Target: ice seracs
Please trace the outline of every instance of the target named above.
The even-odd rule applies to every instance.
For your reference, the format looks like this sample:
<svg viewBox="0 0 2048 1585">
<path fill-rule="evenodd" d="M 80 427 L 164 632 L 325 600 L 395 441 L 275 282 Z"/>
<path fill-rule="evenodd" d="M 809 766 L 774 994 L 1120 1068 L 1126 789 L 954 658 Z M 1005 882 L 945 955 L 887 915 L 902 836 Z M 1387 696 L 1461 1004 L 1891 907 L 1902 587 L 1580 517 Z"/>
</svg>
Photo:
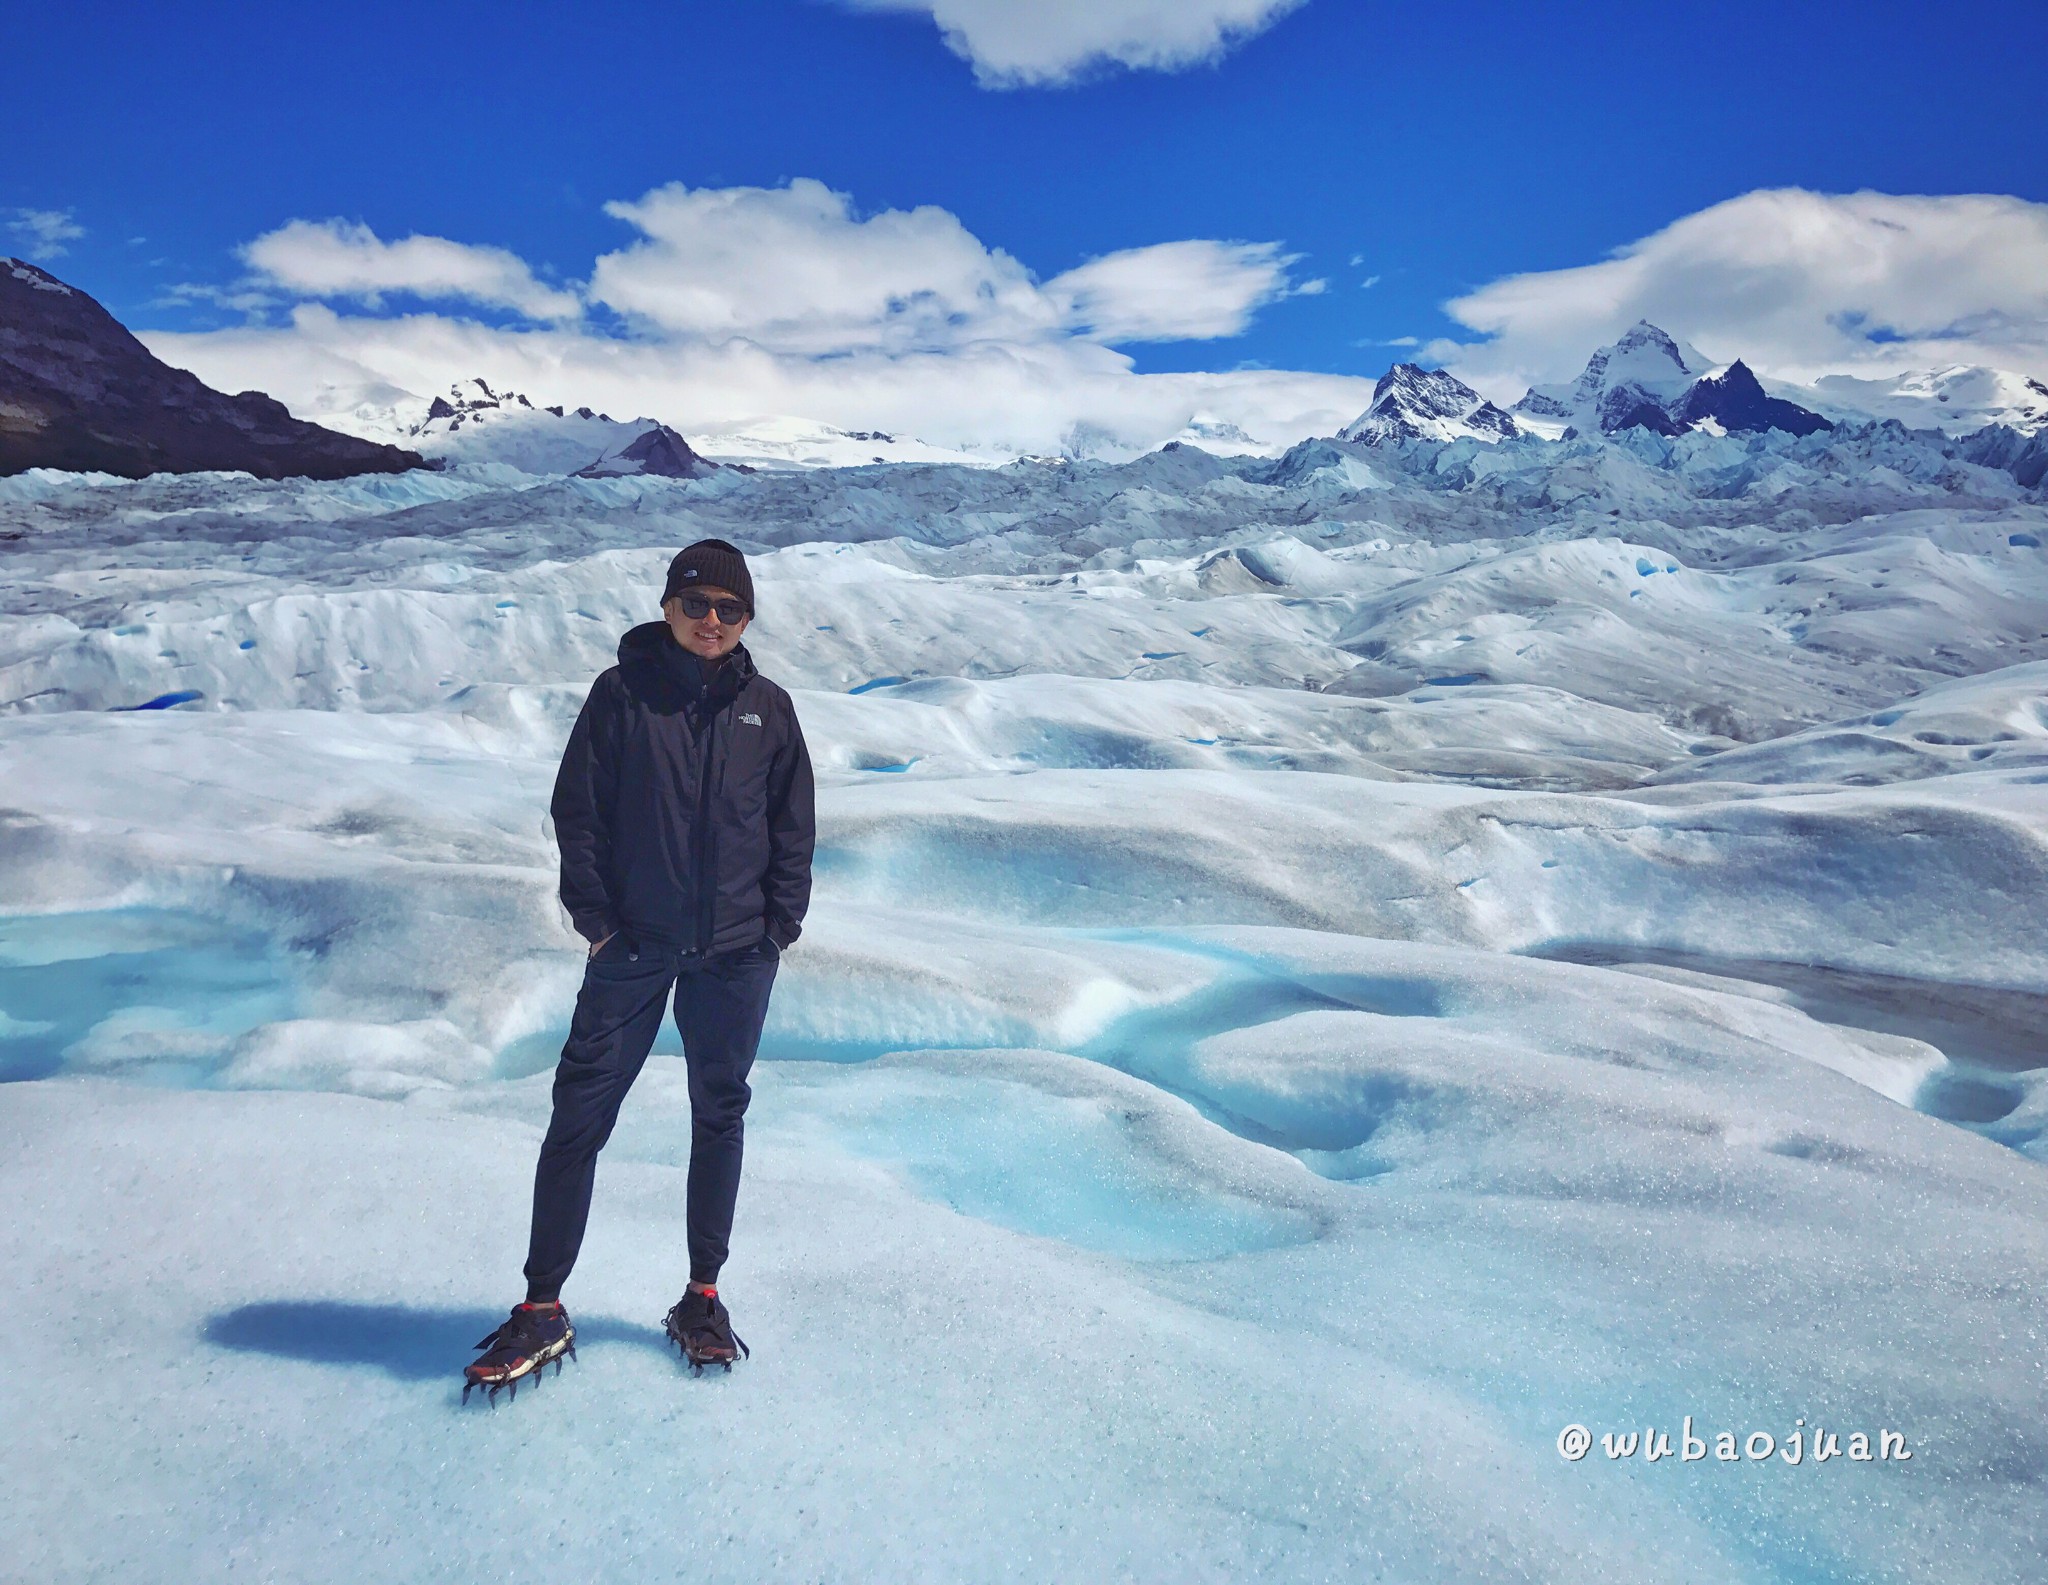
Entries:
<svg viewBox="0 0 2048 1585">
<path fill-rule="evenodd" d="M 1371 444 L 1418 440 L 1448 441 L 1469 438 L 1493 443 L 1512 438 L 1523 432 L 1509 415 L 1449 373 L 1403 363 L 1393 366 L 1376 384 L 1372 403 L 1363 414 L 1336 437 L 1343 441 Z"/>
</svg>

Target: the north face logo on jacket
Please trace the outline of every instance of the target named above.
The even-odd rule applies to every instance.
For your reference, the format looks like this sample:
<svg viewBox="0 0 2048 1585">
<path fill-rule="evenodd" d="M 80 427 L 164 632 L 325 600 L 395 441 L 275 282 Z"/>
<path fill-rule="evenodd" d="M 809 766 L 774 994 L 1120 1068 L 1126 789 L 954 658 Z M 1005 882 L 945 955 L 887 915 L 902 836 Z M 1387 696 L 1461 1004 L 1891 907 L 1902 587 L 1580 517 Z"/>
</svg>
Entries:
<svg viewBox="0 0 2048 1585">
<path fill-rule="evenodd" d="M 738 718 L 739 723 L 758 727 L 763 724 L 760 715 L 753 713 L 743 713 Z"/>
</svg>

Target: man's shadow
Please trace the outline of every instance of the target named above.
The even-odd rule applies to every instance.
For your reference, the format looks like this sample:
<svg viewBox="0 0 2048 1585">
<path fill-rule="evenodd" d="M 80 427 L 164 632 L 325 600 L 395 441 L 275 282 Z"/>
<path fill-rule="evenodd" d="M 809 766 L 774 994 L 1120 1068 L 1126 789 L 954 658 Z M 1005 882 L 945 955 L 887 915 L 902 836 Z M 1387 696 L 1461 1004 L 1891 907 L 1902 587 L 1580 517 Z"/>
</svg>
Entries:
<svg viewBox="0 0 2048 1585">
<path fill-rule="evenodd" d="M 436 1309 L 326 1301 L 274 1301 L 241 1306 L 210 1317 L 201 1332 L 204 1341 L 220 1348 L 318 1364 L 368 1366 L 404 1381 L 455 1380 L 476 1352 L 475 1343 L 503 1323 L 503 1315 L 480 1310 Z M 611 1317 L 576 1320 L 577 1343 L 622 1343 L 668 1351 L 658 1327 L 638 1327 Z"/>
</svg>

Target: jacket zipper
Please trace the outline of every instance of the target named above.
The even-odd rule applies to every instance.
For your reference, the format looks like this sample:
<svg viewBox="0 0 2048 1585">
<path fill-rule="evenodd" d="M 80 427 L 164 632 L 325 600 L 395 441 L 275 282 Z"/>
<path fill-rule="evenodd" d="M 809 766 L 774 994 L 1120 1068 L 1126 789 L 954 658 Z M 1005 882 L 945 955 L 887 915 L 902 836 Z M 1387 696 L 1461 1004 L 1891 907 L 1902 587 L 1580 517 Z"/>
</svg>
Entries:
<svg viewBox="0 0 2048 1585">
<path fill-rule="evenodd" d="M 699 956 L 708 956 L 712 946 L 716 889 L 715 856 L 711 851 L 711 795 L 714 763 L 716 759 L 720 711 L 704 723 L 703 754 L 699 767 L 698 796 L 695 837 L 697 881 L 697 912 L 696 949 Z"/>
</svg>

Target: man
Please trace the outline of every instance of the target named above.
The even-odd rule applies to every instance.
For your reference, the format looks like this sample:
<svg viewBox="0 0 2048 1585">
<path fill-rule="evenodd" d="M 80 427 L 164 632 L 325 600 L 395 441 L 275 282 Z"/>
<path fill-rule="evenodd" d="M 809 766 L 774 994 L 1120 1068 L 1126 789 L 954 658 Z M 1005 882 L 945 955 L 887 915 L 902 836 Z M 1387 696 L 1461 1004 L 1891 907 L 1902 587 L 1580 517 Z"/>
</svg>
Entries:
<svg viewBox="0 0 2048 1585">
<path fill-rule="evenodd" d="M 599 676 L 573 729 L 551 805 L 561 852 L 561 899 L 589 948 L 583 983 L 553 1086 L 553 1113 L 536 1172 L 526 1301 L 482 1344 L 464 1385 L 498 1390 L 573 1350 L 574 1330 L 559 1300 L 585 1231 L 597 1157 L 657 1033 L 671 991 L 687 1064 L 693 1128 L 687 1185 L 688 1289 L 666 1317 L 667 1331 L 696 1370 L 745 1354 L 715 1285 L 727 1254 L 741 1164 L 749 1076 L 781 952 L 797 938 L 808 903 L 814 840 L 813 774 L 789 695 L 759 674 L 740 640 L 754 613 L 754 588 L 743 554 L 721 539 L 694 543 L 671 561 L 661 607 L 665 621 L 633 627 L 619 643 L 619 665 Z"/>
</svg>

